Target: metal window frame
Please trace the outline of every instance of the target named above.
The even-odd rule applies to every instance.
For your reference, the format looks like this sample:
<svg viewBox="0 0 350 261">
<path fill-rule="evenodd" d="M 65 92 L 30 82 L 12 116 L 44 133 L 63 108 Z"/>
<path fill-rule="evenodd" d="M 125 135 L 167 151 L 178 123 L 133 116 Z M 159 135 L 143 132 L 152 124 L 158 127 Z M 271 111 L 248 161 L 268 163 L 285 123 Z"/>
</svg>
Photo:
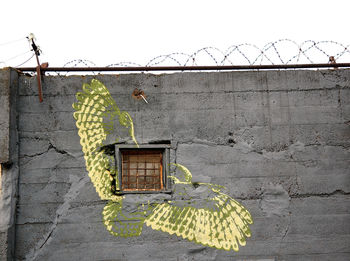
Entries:
<svg viewBox="0 0 350 261">
<path fill-rule="evenodd" d="M 139 145 L 138 149 L 135 145 L 124 144 L 115 144 L 115 157 L 116 169 L 118 174 L 119 188 L 116 189 L 116 195 L 131 194 L 152 194 L 165 193 L 170 194 L 172 193 L 171 186 L 171 182 L 168 177 L 170 174 L 170 152 L 171 144 L 149 144 Z M 148 150 L 150 149 L 156 149 L 162 151 L 162 168 L 163 186 L 163 190 L 122 190 L 122 154 L 123 150 L 133 150 L 137 151 Z"/>
</svg>

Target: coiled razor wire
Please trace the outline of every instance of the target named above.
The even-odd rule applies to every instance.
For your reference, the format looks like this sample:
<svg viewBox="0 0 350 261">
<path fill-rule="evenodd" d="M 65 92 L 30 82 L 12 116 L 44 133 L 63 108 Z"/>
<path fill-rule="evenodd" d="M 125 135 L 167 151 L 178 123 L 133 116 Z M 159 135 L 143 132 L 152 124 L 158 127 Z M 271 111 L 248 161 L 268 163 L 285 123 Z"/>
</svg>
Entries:
<svg viewBox="0 0 350 261">
<path fill-rule="evenodd" d="M 350 58 L 350 45 L 345 45 L 335 41 L 318 41 L 308 40 L 299 44 L 292 40 L 288 39 L 282 39 L 268 43 L 261 48 L 253 44 L 245 43 L 237 45 L 233 45 L 224 51 L 214 47 L 208 47 L 202 48 L 190 54 L 178 52 L 157 56 L 151 59 L 143 65 L 138 63 L 130 62 L 119 62 L 108 65 L 105 67 L 115 67 L 119 66 L 124 67 L 144 66 L 148 67 L 157 66 L 203 66 L 246 65 L 272 65 L 328 63 L 332 56 L 337 63 L 345 62 L 349 62 Z M 92 61 L 81 59 L 77 59 L 66 63 L 63 67 L 92 67 L 97 66 Z M 72 73 L 60 74 L 56 72 L 57 75 L 65 76 Z M 95 75 L 100 72 L 91 72 Z"/>
</svg>

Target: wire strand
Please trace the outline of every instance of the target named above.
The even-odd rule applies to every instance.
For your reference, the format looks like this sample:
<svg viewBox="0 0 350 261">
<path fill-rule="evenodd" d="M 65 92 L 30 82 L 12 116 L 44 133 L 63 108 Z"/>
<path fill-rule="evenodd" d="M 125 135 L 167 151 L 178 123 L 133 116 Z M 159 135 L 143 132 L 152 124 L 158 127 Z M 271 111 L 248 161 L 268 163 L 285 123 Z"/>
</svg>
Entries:
<svg viewBox="0 0 350 261">
<path fill-rule="evenodd" d="M 21 37 L 23 38 L 20 38 L 16 40 L 8 41 L 9 42 L 0 43 L 0 46 L 3 46 L 15 43 L 23 40 L 27 38 L 25 37 Z"/>
<path fill-rule="evenodd" d="M 9 61 L 24 55 L 31 52 L 32 51 L 26 51 L 26 52 L 19 54 L 8 59 L 0 62 L 5 63 Z"/>
<path fill-rule="evenodd" d="M 28 59 L 22 63 L 14 67 L 18 67 L 23 65 L 28 62 L 33 58 L 35 54 L 31 54 L 33 55 Z"/>
</svg>

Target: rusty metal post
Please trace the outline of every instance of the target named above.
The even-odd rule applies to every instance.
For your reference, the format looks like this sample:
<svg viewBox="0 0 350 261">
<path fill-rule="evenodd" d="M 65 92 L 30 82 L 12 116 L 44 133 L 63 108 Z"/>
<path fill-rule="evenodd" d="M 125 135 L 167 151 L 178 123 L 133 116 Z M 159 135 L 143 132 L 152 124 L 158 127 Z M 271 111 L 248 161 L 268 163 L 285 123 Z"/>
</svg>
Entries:
<svg viewBox="0 0 350 261">
<path fill-rule="evenodd" d="M 41 76 L 42 76 L 41 72 L 41 68 L 38 56 L 40 55 L 40 52 L 34 41 L 34 38 L 31 38 L 32 45 L 31 43 L 31 45 L 35 54 L 37 63 L 36 71 L 37 73 L 38 91 L 39 100 L 40 104 L 43 100 L 42 93 Z"/>
</svg>

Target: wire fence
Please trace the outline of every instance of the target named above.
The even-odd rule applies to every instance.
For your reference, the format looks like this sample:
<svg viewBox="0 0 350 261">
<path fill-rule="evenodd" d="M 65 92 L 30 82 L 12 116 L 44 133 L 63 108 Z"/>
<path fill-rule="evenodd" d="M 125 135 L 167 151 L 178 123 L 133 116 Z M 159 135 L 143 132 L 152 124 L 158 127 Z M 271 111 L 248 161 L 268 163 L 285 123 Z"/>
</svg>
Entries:
<svg viewBox="0 0 350 261">
<path fill-rule="evenodd" d="M 309 40 L 299 44 L 294 41 L 287 39 L 282 39 L 277 41 L 268 43 L 264 47 L 260 48 L 253 44 L 247 44 L 234 45 L 230 47 L 225 51 L 219 49 L 214 47 L 206 47 L 198 50 L 191 54 L 179 53 L 175 53 L 157 56 L 149 61 L 146 66 L 172 65 L 185 66 L 210 65 L 222 66 L 223 65 L 241 65 L 284 64 L 325 63 L 329 62 L 330 57 L 333 57 L 336 62 L 350 61 L 350 45 L 344 45 L 340 43 L 332 41 L 321 41 L 317 42 Z"/>
<path fill-rule="evenodd" d="M 21 64 L 26 64 L 24 63 L 27 59 L 29 62 L 28 58 L 32 58 L 33 53 L 31 51 L 29 47 L 28 49 L 28 42 L 25 36 L 21 38 L 4 42 L 0 42 L 0 66 L 9 66 L 9 64 L 14 65 L 15 65 L 15 67 L 21 66 Z M 13 50 L 18 50 L 14 53 L 13 54 Z"/>
<path fill-rule="evenodd" d="M 144 66 L 148 67 L 157 66 L 206 66 L 211 65 L 215 66 L 234 65 L 257 65 L 302 64 L 335 63 L 350 62 L 350 45 L 345 45 L 341 43 L 333 41 L 317 41 L 308 40 L 299 44 L 294 41 L 287 39 L 281 39 L 267 44 L 261 48 L 253 44 L 248 43 L 230 46 L 227 50 L 223 51 L 215 47 L 208 47 L 202 48 L 190 54 L 179 52 L 156 56 L 144 64 L 140 64 L 132 62 L 120 62 L 108 65 L 105 67 L 123 67 Z M 97 65 L 90 61 L 81 59 L 77 59 L 67 63 L 62 67 L 93 67 Z"/>
<path fill-rule="evenodd" d="M 189 54 L 181 52 L 176 52 L 155 57 L 142 64 L 131 62 L 117 62 L 102 67 L 131 67 L 144 66 L 148 67 L 157 66 L 215 66 L 238 65 L 274 65 L 332 63 L 350 62 L 350 44 L 346 45 L 333 41 L 315 41 L 309 40 L 299 43 L 289 39 L 281 39 L 276 41 L 268 43 L 262 47 L 253 44 L 247 43 L 237 45 L 233 45 L 223 51 L 215 47 L 206 47 Z M 64 64 L 63 67 L 96 67 L 97 65 L 92 61 L 81 59 L 75 59 Z M 27 56 L 19 66 L 23 65 L 32 59 L 34 55 L 31 52 L 29 59 Z M 73 73 L 61 73 L 57 72 L 50 74 L 59 75 L 68 75 Z M 6 43 L 0 44 L 0 46 L 13 43 L 14 41 Z M 28 54 L 28 51 L 19 55 Z M 0 65 L 5 62 L 0 61 Z M 95 74 L 100 72 L 91 72 Z"/>
</svg>

